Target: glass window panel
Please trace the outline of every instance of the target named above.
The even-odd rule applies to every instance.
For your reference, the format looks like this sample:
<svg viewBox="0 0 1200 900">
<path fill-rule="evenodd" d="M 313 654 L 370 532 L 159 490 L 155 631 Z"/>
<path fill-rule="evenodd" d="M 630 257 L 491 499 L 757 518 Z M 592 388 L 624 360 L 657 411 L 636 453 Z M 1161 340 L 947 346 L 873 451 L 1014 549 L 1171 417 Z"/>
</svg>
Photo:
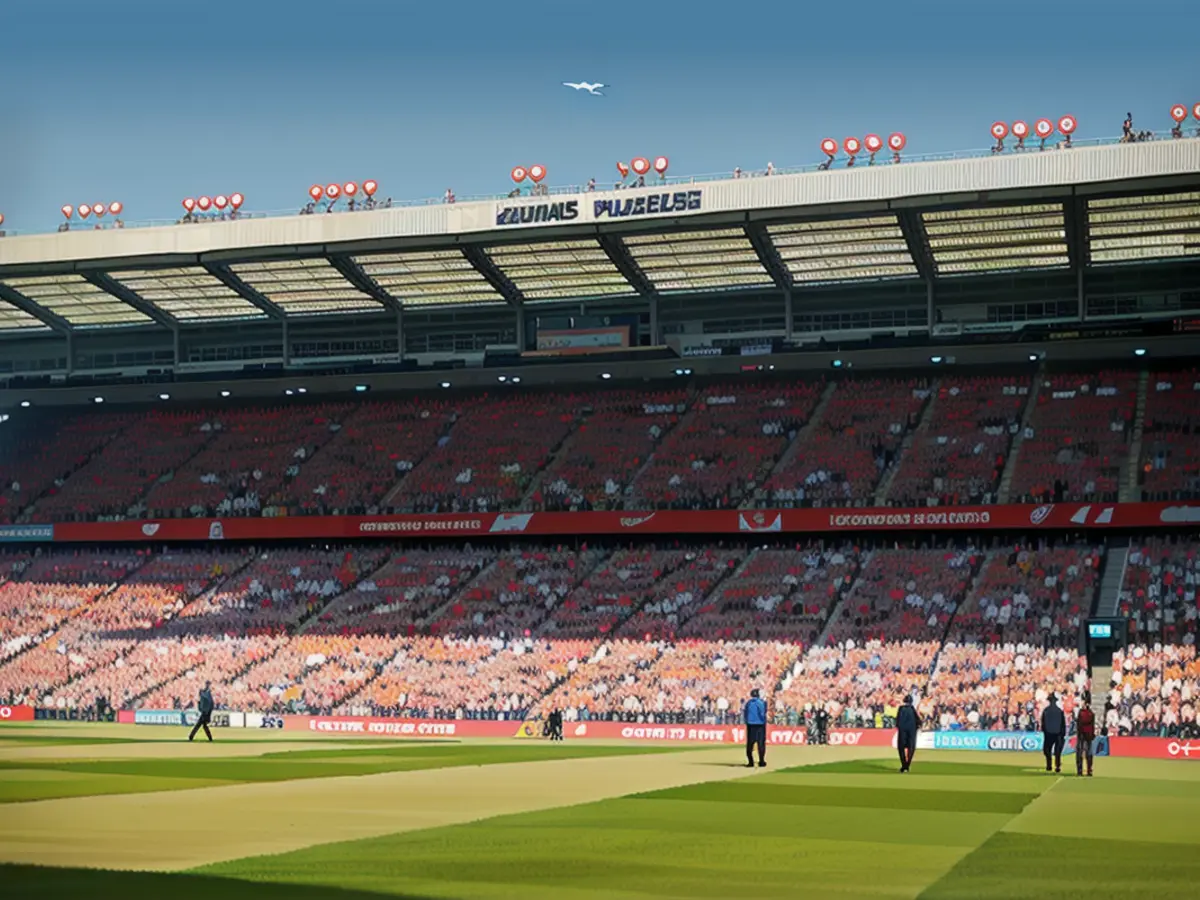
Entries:
<svg viewBox="0 0 1200 900">
<path fill-rule="evenodd" d="M 6 284 L 39 306 L 58 315 L 72 325 L 83 327 L 96 327 L 148 323 L 152 321 L 149 317 L 120 300 L 96 287 L 78 274 L 6 279 Z"/>
</svg>

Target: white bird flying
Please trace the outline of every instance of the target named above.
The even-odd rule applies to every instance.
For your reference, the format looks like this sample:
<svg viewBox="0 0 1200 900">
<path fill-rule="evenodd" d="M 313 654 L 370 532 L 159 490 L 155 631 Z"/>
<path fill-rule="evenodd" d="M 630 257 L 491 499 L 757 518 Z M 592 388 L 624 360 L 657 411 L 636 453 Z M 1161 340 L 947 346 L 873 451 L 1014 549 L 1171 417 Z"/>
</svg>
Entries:
<svg viewBox="0 0 1200 900">
<path fill-rule="evenodd" d="M 586 91 L 590 94 L 597 96 L 605 96 L 598 90 L 607 86 L 602 83 L 592 83 L 584 82 L 578 83 L 564 82 L 563 85 L 577 90 L 582 90 Z"/>
</svg>

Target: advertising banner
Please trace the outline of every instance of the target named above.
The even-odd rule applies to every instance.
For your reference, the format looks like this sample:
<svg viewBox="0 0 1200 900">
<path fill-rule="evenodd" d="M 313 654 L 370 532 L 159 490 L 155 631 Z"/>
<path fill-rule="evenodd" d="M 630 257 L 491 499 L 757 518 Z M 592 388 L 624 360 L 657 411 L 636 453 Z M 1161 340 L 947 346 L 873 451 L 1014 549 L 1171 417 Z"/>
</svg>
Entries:
<svg viewBox="0 0 1200 900">
<path fill-rule="evenodd" d="M 35 524 L 33 525 L 0 525 L 0 543 L 49 541 L 54 539 L 54 525 Z"/>
<path fill-rule="evenodd" d="M 1118 529 L 1167 527 L 1200 523 L 1200 502 L 1161 503 L 1012 505 L 910 509 L 896 508 L 848 508 L 816 509 L 611 511 L 350 516 L 297 516 L 273 518 L 190 519 L 59 524 L 39 527 L 51 529 L 54 542 L 112 542 L 379 538 L 501 535 L 560 536 L 643 534 L 733 534 L 748 532 L 811 533 L 881 531 L 894 532 L 1008 530 Z"/>
<path fill-rule="evenodd" d="M 1200 740 L 1190 740 L 1182 738 L 1130 737 L 1112 736 L 1109 740 L 1109 754 L 1115 756 L 1200 762 Z"/>
<path fill-rule="evenodd" d="M 198 720 L 199 714 L 196 709 L 182 710 L 158 710 L 141 709 L 133 711 L 133 723 L 140 725 L 159 725 L 193 727 Z M 211 727 L 245 727 L 245 713 L 214 709 L 209 723 Z M 119 716 L 117 721 L 127 721 Z"/>
<path fill-rule="evenodd" d="M 36 715 L 33 707 L 25 705 L 0 705 L 0 724 L 11 722 L 19 722 L 32 721 Z"/>
<path fill-rule="evenodd" d="M 464 737 L 513 737 L 521 724 L 517 721 L 475 720 L 439 720 L 375 717 L 285 715 L 269 718 L 282 720 L 283 730 L 304 731 L 331 735 L 377 737 L 429 738 Z"/>
<path fill-rule="evenodd" d="M 740 725 L 680 725 L 599 721 L 564 722 L 564 738 L 571 739 L 623 740 L 674 743 L 692 742 L 718 744 L 744 744 L 746 737 L 745 727 Z M 895 729 L 830 729 L 828 737 L 829 746 L 850 746 L 895 747 Z M 802 727 L 768 725 L 767 742 L 771 745 L 803 745 L 807 743 L 807 729 Z M 542 721 L 534 720 L 523 723 L 518 732 L 519 737 L 540 737 L 542 733 Z"/>
<path fill-rule="evenodd" d="M 539 329 L 536 334 L 537 353 L 544 356 L 561 355 L 581 355 L 597 353 L 605 353 L 630 347 L 630 330 L 627 325 L 609 327 L 548 330 Z"/>
</svg>

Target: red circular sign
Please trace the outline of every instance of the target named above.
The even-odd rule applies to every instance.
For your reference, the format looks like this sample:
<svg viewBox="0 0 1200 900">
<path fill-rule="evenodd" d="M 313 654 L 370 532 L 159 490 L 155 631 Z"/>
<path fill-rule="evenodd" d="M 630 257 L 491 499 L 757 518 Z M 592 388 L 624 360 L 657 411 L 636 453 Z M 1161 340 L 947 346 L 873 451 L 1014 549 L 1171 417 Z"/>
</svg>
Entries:
<svg viewBox="0 0 1200 900">
<path fill-rule="evenodd" d="M 823 153 L 831 156 L 836 155 L 838 149 L 838 145 L 836 141 L 830 138 L 822 139 L 820 146 Z"/>
<path fill-rule="evenodd" d="M 1058 130 L 1064 135 L 1068 136 L 1076 130 L 1077 126 L 1077 121 L 1072 115 L 1063 115 L 1058 121 Z"/>
<path fill-rule="evenodd" d="M 74 212 L 74 206 L 67 204 L 69 205 L 63 205 L 60 210 L 66 219 L 70 219 Z"/>
<path fill-rule="evenodd" d="M 1192 114 L 1195 119 L 1200 120 L 1200 103 L 1196 103 L 1192 109 Z"/>
<path fill-rule="evenodd" d="M 235 193 L 230 196 L 230 204 L 235 210 L 240 208 L 244 201 L 244 196 L 240 193 Z"/>
<path fill-rule="evenodd" d="M 847 154 L 853 156 L 857 154 L 862 149 L 862 145 L 860 139 L 856 137 L 847 137 L 844 140 L 842 145 Z"/>
<path fill-rule="evenodd" d="M 864 141 L 864 145 L 867 150 L 872 153 L 878 152 L 883 147 L 883 142 L 880 136 L 872 133 L 865 136 Z"/>
<path fill-rule="evenodd" d="M 1035 132 L 1038 137 L 1043 139 L 1048 137 L 1054 132 L 1054 125 L 1049 119 L 1041 118 L 1036 121 L 1034 127 Z"/>
<path fill-rule="evenodd" d="M 218 195 L 213 202 L 217 209 L 224 210 L 228 203 L 228 198 L 224 195 Z"/>
<path fill-rule="evenodd" d="M 372 180 L 368 180 L 363 183 L 362 187 L 364 192 L 368 196 L 373 196 L 376 191 L 378 186 L 376 181 Z"/>
<path fill-rule="evenodd" d="M 513 181 L 519 183 L 525 180 L 528 174 L 528 172 L 526 168 L 522 166 L 517 166 L 512 169 L 510 174 Z"/>
<path fill-rule="evenodd" d="M 1186 119 L 1188 115 L 1188 111 L 1187 107 L 1181 104 L 1176 104 L 1171 107 L 1170 116 L 1175 122 L 1180 123 Z M 1197 104 L 1198 108 L 1200 108 L 1200 104 Z"/>
<path fill-rule="evenodd" d="M 321 186 L 315 184 L 310 187 L 309 192 L 310 197 L 315 201 L 320 199 L 323 195 L 325 189 Z"/>
<path fill-rule="evenodd" d="M 358 184 L 350 180 L 343 185 L 343 191 L 345 195 L 352 197 L 358 192 Z"/>
<path fill-rule="evenodd" d="M 98 204 L 94 204 L 92 208 L 94 213 L 97 217 L 101 217 L 105 215 L 106 211 L 105 205 L 101 203 L 96 203 Z"/>
<path fill-rule="evenodd" d="M 640 157 L 636 157 L 631 160 L 631 166 L 634 172 L 640 175 L 645 175 L 651 168 L 650 163 L 646 158 Z"/>
<path fill-rule="evenodd" d="M 115 216 L 120 214 L 123 210 L 123 205 L 120 201 L 115 201 L 110 204 L 109 209 L 110 213 Z"/>
<path fill-rule="evenodd" d="M 1022 139 L 1028 136 L 1029 130 L 1028 124 L 1022 120 L 1017 120 L 1012 123 L 1011 131 L 1014 136 L 1019 139 Z"/>
<path fill-rule="evenodd" d="M 669 161 L 667 157 L 663 156 L 657 156 L 653 163 L 653 167 L 656 172 L 661 175 L 665 173 L 669 166 Z"/>
<path fill-rule="evenodd" d="M 86 218 L 91 214 L 91 209 L 89 205 L 83 204 L 78 207 L 78 213 L 81 218 Z"/>
<path fill-rule="evenodd" d="M 335 199 L 340 196 L 341 190 L 340 186 L 335 183 L 331 183 L 325 186 L 325 195 L 331 199 Z"/>
<path fill-rule="evenodd" d="M 895 152 L 903 150 L 907 142 L 906 136 L 902 133 L 896 132 L 889 135 L 888 142 L 889 148 Z"/>
<path fill-rule="evenodd" d="M 540 182 L 546 177 L 547 171 L 545 167 L 539 164 L 534 164 L 529 169 L 529 178 L 536 183 Z"/>
<path fill-rule="evenodd" d="M 207 196 L 201 196 L 197 201 L 197 205 L 201 211 L 207 211 L 211 205 L 211 199 Z"/>
<path fill-rule="evenodd" d="M 1001 140 L 1008 135 L 1009 131 L 1008 124 L 998 121 L 993 123 L 990 130 L 991 135 L 997 140 Z"/>
<path fill-rule="evenodd" d="M 196 205 L 196 202 L 194 198 L 188 197 L 183 200 L 182 204 L 186 211 L 189 212 L 193 211 Z"/>
</svg>

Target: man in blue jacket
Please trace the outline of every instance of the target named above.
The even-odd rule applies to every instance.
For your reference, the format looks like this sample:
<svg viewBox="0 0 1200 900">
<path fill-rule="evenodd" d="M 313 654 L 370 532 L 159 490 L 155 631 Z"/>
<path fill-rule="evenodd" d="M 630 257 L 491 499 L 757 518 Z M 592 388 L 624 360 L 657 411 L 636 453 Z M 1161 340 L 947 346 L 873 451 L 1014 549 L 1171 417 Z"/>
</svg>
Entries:
<svg viewBox="0 0 1200 900">
<path fill-rule="evenodd" d="M 766 726 L 767 708 L 766 703 L 762 700 L 758 689 L 752 689 L 751 697 L 746 703 L 744 709 L 744 721 L 746 728 L 746 747 L 747 767 L 754 767 L 754 762 L 753 752 L 756 745 L 758 756 L 758 767 L 765 767 Z"/>
<path fill-rule="evenodd" d="M 910 771 L 912 760 L 916 749 L 917 735 L 920 725 L 920 718 L 913 704 L 911 696 L 906 696 L 903 703 L 898 709 L 896 718 L 897 728 L 897 747 L 900 757 L 902 773 Z"/>
<path fill-rule="evenodd" d="M 1051 763 L 1053 759 L 1055 773 L 1061 773 L 1061 756 L 1065 747 L 1066 726 L 1065 717 L 1062 710 L 1057 706 L 1057 696 L 1052 693 L 1049 698 L 1048 705 L 1042 713 L 1041 722 L 1043 737 L 1043 747 L 1046 765 L 1046 772 L 1051 772 Z"/>
<path fill-rule="evenodd" d="M 214 703 L 211 692 L 211 681 L 206 681 L 204 686 L 199 693 L 198 702 L 198 719 L 189 736 L 188 741 L 192 742 L 198 732 L 202 727 L 209 742 L 212 742 L 212 736 L 209 726 L 214 707 Z"/>
</svg>

